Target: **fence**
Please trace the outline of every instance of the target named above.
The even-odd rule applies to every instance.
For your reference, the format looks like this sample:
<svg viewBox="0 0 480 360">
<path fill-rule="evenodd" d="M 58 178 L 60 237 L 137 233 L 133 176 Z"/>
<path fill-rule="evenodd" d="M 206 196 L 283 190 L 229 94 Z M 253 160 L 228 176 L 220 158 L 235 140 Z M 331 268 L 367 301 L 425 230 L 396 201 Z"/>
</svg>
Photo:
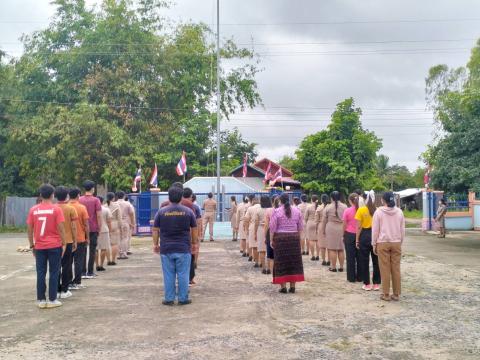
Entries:
<svg viewBox="0 0 480 360">
<path fill-rule="evenodd" d="M 135 208 L 137 224 L 136 235 L 147 235 L 151 234 L 152 221 L 160 206 L 164 201 L 168 200 L 168 193 L 164 192 L 146 192 L 138 194 L 130 194 L 129 198 Z M 220 202 L 217 206 L 217 221 L 230 221 L 230 206 L 231 198 L 233 195 L 238 203 L 242 202 L 243 198 L 251 194 L 257 197 L 264 195 L 274 196 L 282 193 L 276 190 L 275 190 L 268 192 L 234 193 L 220 193 Z M 208 193 L 196 193 L 197 203 L 201 206 L 208 196 Z M 298 197 L 301 195 L 301 191 L 295 191 L 291 192 L 286 192 L 292 197 Z"/>
<path fill-rule="evenodd" d="M 444 197 L 447 203 L 447 210 L 449 211 L 462 212 L 468 212 L 469 210 L 469 196 L 466 192 L 462 194 L 445 194 Z"/>
<path fill-rule="evenodd" d="M 25 226 L 28 212 L 31 207 L 36 204 L 37 198 L 15 197 L 8 197 L 4 198 L 0 198 L 0 225 L 15 226 Z"/>
</svg>

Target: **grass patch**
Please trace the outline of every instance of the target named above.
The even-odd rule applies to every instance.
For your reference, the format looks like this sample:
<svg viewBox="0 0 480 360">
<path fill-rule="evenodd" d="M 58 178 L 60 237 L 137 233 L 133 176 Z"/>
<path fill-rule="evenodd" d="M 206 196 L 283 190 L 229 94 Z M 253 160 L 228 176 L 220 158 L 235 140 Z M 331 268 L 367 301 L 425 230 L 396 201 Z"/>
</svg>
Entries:
<svg viewBox="0 0 480 360">
<path fill-rule="evenodd" d="M 423 217 L 423 211 L 421 210 L 413 210 L 411 211 L 405 210 L 404 213 L 405 218 L 416 219 L 422 219 Z"/>
<path fill-rule="evenodd" d="M 407 223 L 406 223 L 405 227 L 408 228 L 421 228 L 421 224 Z"/>
<path fill-rule="evenodd" d="M 0 233 L 25 233 L 27 230 L 27 228 L 23 226 L 15 226 L 3 225 L 5 226 L 0 226 Z"/>
<path fill-rule="evenodd" d="M 328 344 L 329 347 L 335 350 L 340 351 L 345 351 L 349 349 L 352 345 L 348 340 L 344 339 L 341 340 L 341 341 L 333 343 Z"/>
</svg>

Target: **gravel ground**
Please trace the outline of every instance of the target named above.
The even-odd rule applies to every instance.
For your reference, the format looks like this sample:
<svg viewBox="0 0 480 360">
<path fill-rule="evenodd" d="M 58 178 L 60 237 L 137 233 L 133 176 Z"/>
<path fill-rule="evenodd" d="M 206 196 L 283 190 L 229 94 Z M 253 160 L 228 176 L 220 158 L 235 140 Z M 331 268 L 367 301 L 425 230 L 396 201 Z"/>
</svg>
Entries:
<svg viewBox="0 0 480 360">
<path fill-rule="evenodd" d="M 412 233 L 402 262 L 403 284 L 402 302 L 380 302 L 378 292 L 363 293 L 358 284 L 346 283 L 344 274 L 335 274 L 304 257 L 307 282 L 297 285 L 297 294 L 279 294 L 268 276 L 260 274 L 238 253 L 237 244 L 229 241 L 202 244 L 197 286 L 191 289 L 192 305 L 168 307 L 162 306 L 162 280 L 158 256 L 151 253 L 149 239 L 135 239 L 131 258 L 108 270 L 96 279 L 84 281 L 88 287 L 75 293 L 73 298 L 64 300 L 64 307 L 42 311 L 35 307 L 35 274 L 32 254 L 16 253 L 16 246 L 26 243 L 22 235 L 0 236 L 0 359 L 156 359 L 443 359 L 480 359 L 480 278 L 479 249 L 475 246 L 470 252 L 464 245 L 462 253 L 445 261 L 443 256 L 435 257 L 447 249 L 433 237 Z M 458 266 L 455 262 L 468 263 L 467 258 L 478 266 Z M 432 244 L 426 252 L 426 244 Z"/>
</svg>

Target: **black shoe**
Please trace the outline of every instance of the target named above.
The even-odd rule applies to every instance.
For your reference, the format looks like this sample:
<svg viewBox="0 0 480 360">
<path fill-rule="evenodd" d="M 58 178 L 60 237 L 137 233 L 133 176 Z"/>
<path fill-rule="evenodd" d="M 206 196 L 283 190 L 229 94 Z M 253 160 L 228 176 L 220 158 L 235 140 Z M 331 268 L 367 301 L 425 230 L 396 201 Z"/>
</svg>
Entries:
<svg viewBox="0 0 480 360">
<path fill-rule="evenodd" d="M 316 260 L 315 256 L 312 256 L 311 259 L 311 261 L 315 261 Z"/>
<path fill-rule="evenodd" d="M 132 252 L 128 251 L 127 250 L 127 255 L 132 255 Z"/>
<path fill-rule="evenodd" d="M 295 287 L 290 287 L 289 292 L 290 293 L 295 293 Z"/>
<path fill-rule="evenodd" d="M 329 271 L 332 272 L 337 272 L 337 271 L 336 267 L 335 269 L 329 268 Z"/>
<path fill-rule="evenodd" d="M 111 265 L 113 266 L 117 265 L 116 262 L 112 262 Z"/>
<path fill-rule="evenodd" d="M 253 261 L 253 257 L 251 255 L 248 259 L 249 262 Z"/>
<path fill-rule="evenodd" d="M 167 301 L 163 300 L 162 303 L 164 305 L 168 306 L 172 306 L 174 305 L 174 301 Z"/>
<path fill-rule="evenodd" d="M 345 270 L 343 268 L 339 268 L 338 271 L 338 272 L 342 272 Z"/>
<path fill-rule="evenodd" d="M 259 264 L 257 263 L 255 263 L 254 268 L 258 268 L 259 266 Z"/>
<path fill-rule="evenodd" d="M 236 239 L 232 239 L 233 242 L 236 242 L 238 240 Z"/>
<path fill-rule="evenodd" d="M 317 256 L 315 260 L 318 261 L 319 261 L 319 256 Z"/>
<path fill-rule="evenodd" d="M 287 292 L 287 288 L 285 287 L 286 288 L 282 288 L 278 291 L 281 293 L 282 293 L 286 294 Z"/>
<path fill-rule="evenodd" d="M 179 305 L 187 305 L 192 303 L 192 300 L 188 299 L 190 300 L 183 301 L 179 301 L 178 304 Z"/>
<path fill-rule="evenodd" d="M 244 254 L 243 252 L 242 257 L 247 257 L 248 256 L 245 252 Z"/>
<path fill-rule="evenodd" d="M 210 239 L 210 242 L 214 242 L 214 239 Z"/>
<path fill-rule="evenodd" d="M 262 274 L 267 274 L 268 273 L 266 269 L 263 269 L 262 272 Z"/>
<path fill-rule="evenodd" d="M 107 266 L 110 266 L 114 264 L 112 261 L 108 261 L 110 262 L 107 262 Z"/>
<path fill-rule="evenodd" d="M 201 239 L 200 242 L 204 242 L 204 239 Z"/>
<path fill-rule="evenodd" d="M 324 266 L 328 266 L 327 262 L 326 261 L 322 261 L 322 264 L 320 265 Z"/>
<path fill-rule="evenodd" d="M 330 266 L 331 262 L 330 264 L 330 261 L 327 261 L 326 265 L 327 263 L 327 266 Z"/>
<path fill-rule="evenodd" d="M 269 270 L 267 270 L 267 274 L 269 274 L 270 276 L 271 272 L 270 270 Z"/>
<path fill-rule="evenodd" d="M 102 268 L 99 266 L 97 266 L 96 269 L 98 271 L 102 271 L 100 269 Z"/>
<path fill-rule="evenodd" d="M 102 266 L 103 267 L 99 267 L 98 266 L 97 271 L 106 271 L 106 269 Z"/>
</svg>

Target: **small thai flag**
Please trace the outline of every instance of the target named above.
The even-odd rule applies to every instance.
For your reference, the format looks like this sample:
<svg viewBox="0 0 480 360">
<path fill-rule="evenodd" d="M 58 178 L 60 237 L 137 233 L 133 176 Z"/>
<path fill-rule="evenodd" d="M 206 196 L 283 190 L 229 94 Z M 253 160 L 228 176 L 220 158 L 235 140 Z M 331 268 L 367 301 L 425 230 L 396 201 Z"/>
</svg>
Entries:
<svg viewBox="0 0 480 360">
<path fill-rule="evenodd" d="M 187 169 L 186 155 L 184 151 L 182 152 L 182 156 L 180 160 L 177 165 L 176 170 L 178 176 L 186 175 Z"/>
<path fill-rule="evenodd" d="M 270 186 L 274 186 L 278 181 L 282 181 L 282 169 L 280 166 L 279 168 L 275 174 L 273 176 L 271 181 L 269 182 Z"/>
<path fill-rule="evenodd" d="M 139 168 L 136 173 L 133 184 L 132 189 L 133 192 L 136 192 L 137 190 L 137 183 L 140 182 L 141 182 L 142 177 L 141 172 L 141 168 Z"/>
<path fill-rule="evenodd" d="M 248 158 L 247 153 L 245 153 L 244 158 L 242 173 L 242 177 L 244 178 L 247 177 L 248 167 L 247 169 L 247 164 Z"/>
<path fill-rule="evenodd" d="M 152 172 L 152 173 L 150 181 L 150 185 L 151 185 L 156 188 L 158 187 L 158 175 L 157 166 L 155 162 L 154 168 Z"/>
</svg>

